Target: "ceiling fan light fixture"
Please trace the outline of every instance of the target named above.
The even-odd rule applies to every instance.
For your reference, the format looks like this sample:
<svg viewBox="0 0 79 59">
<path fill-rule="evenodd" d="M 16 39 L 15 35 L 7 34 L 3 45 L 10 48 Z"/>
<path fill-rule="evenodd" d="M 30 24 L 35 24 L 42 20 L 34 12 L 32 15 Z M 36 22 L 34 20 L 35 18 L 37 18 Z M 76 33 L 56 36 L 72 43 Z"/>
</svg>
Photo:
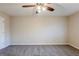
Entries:
<svg viewBox="0 0 79 59">
<path fill-rule="evenodd" d="M 37 8 L 36 6 L 37 10 L 41 10 L 41 6 L 37 6 Z"/>
<path fill-rule="evenodd" d="M 42 10 L 42 6 L 41 5 L 37 5 L 36 8 L 37 13 L 40 13 Z"/>
<path fill-rule="evenodd" d="M 41 10 L 37 10 L 39 14 L 41 11 Z"/>
<path fill-rule="evenodd" d="M 36 13 L 37 14 L 41 12 L 42 11 L 47 11 L 45 10 L 51 11 L 51 12 L 55 10 L 55 9 L 48 5 L 48 3 L 37 3 L 34 5 L 30 4 L 32 5 L 24 5 L 22 6 L 23 8 L 28 7 L 35 7 Z"/>
<path fill-rule="evenodd" d="M 46 11 L 46 7 L 42 7 L 42 10 L 45 11 Z"/>
</svg>

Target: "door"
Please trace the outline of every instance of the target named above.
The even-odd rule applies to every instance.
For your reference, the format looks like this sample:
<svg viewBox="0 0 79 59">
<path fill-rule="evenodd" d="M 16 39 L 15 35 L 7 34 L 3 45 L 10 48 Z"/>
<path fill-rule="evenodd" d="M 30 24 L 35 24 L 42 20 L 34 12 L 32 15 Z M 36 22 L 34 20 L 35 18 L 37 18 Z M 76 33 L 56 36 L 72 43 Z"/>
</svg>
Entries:
<svg viewBox="0 0 79 59">
<path fill-rule="evenodd" d="M 5 23 L 4 22 L 4 18 L 0 17 L 0 49 L 2 49 L 5 45 L 5 31 L 4 27 Z"/>
</svg>

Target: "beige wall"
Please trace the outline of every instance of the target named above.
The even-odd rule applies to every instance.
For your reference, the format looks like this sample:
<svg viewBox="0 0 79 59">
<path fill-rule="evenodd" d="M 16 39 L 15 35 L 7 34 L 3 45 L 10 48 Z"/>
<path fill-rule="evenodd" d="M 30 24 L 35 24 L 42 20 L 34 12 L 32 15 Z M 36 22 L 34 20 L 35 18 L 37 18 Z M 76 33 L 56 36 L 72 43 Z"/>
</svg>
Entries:
<svg viewBox="0 0 79 59">
<path fill-rule="evenodd" d="M 14 45 L 18 45 L 16 44 L 21 45 L 28 45 L 35 44 L 33 45 L 38 44 L 36 45 L 43 44 L 67 44 L 67 17 L 59 17 L 45 16 L 25 16 L 23 17 L 12 17 L 11 20 L 11 38 L 13 46 Z"/>
<path fill-rule="evenodd" d="M 10 23 L 10 18 L 7 14 L 0 12 L 0 49 L 7 47 L 9 44 L 10 46 L 10 24 L 9 21 Z"/>
<path fill-rule="evenodd" d="M 44 16 L 25 16 L 21 17 L 23 16 L 19 17 L 21 16 L 17 17 L 12 17 L 10 18 L 7 14 L 0 12 L 0 21 L 2 17 L 4 20 L 4 35 L 5 33 L 4 39 L 1 39 L 0 37 L 0 49 L 6 47 L 12 43 L 14 45 L 30 45 L 35 44 L 33 45 L 38 44 L 36 45 L 43 44 L 56 44 L 54 45 L 59 44 L 65 44 L 69 43 L 69 45 L 71 45 L 79 49 L 79 12 L 72 15 L 68 17 L 60 17 Z M 11 41 L 10 38 L 10 27 L 11 29 Z M 11 28 L 10 26 L 11 24 Z"/>
<path fill-rule="evenodd" d="M 78 12 L 74 14 L 69 17 L 69 44 L 79 49 L 79 12 Z"/>
</svg>

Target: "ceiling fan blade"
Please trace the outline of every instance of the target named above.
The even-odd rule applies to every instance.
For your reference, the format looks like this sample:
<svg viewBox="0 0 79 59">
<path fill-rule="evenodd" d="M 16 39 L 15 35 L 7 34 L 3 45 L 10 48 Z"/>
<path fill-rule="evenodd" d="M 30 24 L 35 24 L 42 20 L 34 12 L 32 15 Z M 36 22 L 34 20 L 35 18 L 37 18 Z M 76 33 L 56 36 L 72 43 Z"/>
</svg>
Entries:
<svg viewBox="0 0 79 59">
<path fill-rule="evenodd" d="M 47 10 L 52 11 L 56 10 L 55 9 L 51 7 L 48 7 L 47 5 Z"/>
<path fill-rule="evenodd" d="M 24 5 L 21 7 L 35 7 L 35 5 Z"/>
</svg>

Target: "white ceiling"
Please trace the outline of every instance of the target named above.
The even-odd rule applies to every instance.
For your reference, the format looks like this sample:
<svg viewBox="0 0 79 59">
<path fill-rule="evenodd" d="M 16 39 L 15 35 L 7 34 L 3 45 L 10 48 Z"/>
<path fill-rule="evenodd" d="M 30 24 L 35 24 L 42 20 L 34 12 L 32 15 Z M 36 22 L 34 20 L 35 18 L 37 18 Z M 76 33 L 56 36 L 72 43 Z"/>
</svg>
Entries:
<svg viewBox="0 0 79 59">
<path fill-rule="evenodd" d="M 55 9 L 55 11 L 51 12 L 47 11 L 43 11 L 38 15 L 45 15 L 58 16 L 68 16 L 73 14 L 74 13 L 79 11 L 79 3 L 53 3 L 49 5 Z M 33 8 L 22 8 L 22 5 L 28 4 L 26 3 L 0 3 L 0 11 L 1 11 L 8 14 L 8 15 L 13 16 L 20 16 L 33 15 L 37 15 L 35 13 L 35 9 Z"/>
</svg>

